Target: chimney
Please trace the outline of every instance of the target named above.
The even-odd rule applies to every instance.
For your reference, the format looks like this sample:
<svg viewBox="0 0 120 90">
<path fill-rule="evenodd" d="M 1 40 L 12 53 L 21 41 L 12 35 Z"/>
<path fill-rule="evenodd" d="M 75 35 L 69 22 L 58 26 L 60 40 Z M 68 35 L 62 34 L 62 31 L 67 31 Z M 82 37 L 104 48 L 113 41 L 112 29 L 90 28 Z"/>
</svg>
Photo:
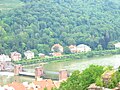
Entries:
<svg viewBox="0 0 120 90">
<path fill-rule="evenodd" d="M 35 70 L 35 78 L 41 78 L 39 77 L 43 76 L 44 73 L 42 65 L 41 67 L 36 67 Z"/>
<path fill-rule="evenodd" d="M 59 71 L 59 81 L 63 80 L 67 80 L 68 76 L 68 71 L 64 69 L 63 69 Z"/>
</svg>

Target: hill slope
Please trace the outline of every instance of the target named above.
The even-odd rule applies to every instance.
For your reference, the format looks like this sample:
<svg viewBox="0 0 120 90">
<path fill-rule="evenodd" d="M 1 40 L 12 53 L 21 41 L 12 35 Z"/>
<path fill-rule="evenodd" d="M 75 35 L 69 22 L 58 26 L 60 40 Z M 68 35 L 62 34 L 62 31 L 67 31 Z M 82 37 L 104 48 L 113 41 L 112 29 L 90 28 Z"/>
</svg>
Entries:
<svg viewBox="0 0 120 90">
<path fill-rule="evenodd" d="M 3 53 L 8 53 L 12 51 L 16 50 L 20 52 L 24 52 L 26 50 L 31 49 L 35 51 L 36 52 L 48 53 L 50 51 L 50 47 L 55 43 L 59 43 L 63 45 L 64 46 L 72 44 L 77 44 L 83 43 L 89 45 L 94 49 L 97 48 L 98 45 L 102 45 L 103 48 L 106 49 L 108 48 L 108 43 L 116 40 L 119 41 L 120 37 L 120 21 L 120 16 L 119 18 L 120 12 L 120 2 L 117 0 L 114 1 L 112 0 L 64 0 L 30 0 L 31 2 L 27 2 L 25 6 L 18 9 L 12 10 L 6 13 L 2 13 L 0 16 L 1 21 L 0 24 L 0 52 Z M 24 1 L 26 0 L 21 0 Z"/>
<path fill-rule="evenodd" d="M 24 5 L 22 4 L 24 3 L 19 0 L 0 0 L 0 9 L 1 11 L 6 10 L 8 10 L 19 7 L 19 6 Z"/>
</svg>

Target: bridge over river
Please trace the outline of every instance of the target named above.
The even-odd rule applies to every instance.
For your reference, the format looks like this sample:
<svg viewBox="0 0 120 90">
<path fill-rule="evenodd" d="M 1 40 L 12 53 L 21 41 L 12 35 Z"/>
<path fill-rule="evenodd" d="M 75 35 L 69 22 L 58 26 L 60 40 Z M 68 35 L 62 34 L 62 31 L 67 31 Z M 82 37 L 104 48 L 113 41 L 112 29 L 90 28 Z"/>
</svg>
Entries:
<svg viewBox="0 0 120 90">
<path fill-rule="evenodd" d="M 59 70 L 61 71 L 58 70 L 57 72 L 53 71 L 48 71 L 44 70 L 43 66 L 36 67 L 33 69 L 29 69 L 25 68 L 21 65 L 15 65 L 14 72 L 15 75 L 25 76 L 30 77 L 40 78 L 40 77 L 44 78 L 48 78 L 58 80 L 59 79 L 60 81 L 60 78 L 68 77 L 69 75 L 67 70 L 63 69 Z M 51 78 L 53 77 L 48 77 L 48 75 L 51 75 L 55 77 Z"/>
<path fill-rule="evenodd" d="M 120 66 L 120 55 L 112 55 L 114 56 L 99 57 L 95 58 L 83 59 L 79 60 L 75 60 L 60 62 L 53 62 L 42 65 L 44 66 L 44 70 L 46 74 L 45 77 L 48 78 L 58 78 L 58 74 L 59 70 L 64 69 L 68 70 L 69 73 L 73 72 L 75 70 L 79 70 L 81 71 L 88 67 L 89 67 L 89 65 L 93 64 L 98 65 L 102 65 L 106 66 L 111 65 L 109 66 L 114 66 L 114 68 L 116 68 Z M 9 77 L 2 74 L 1 75 L 3 76 L 0 76 L 0 82 L 3 83 L 8 83 L 9 81 L 11 82 L 15 80 L 15 77 Z M 39 67 L 40 65 L 41 64 L 36 64 L 34 65 L 30 65 L 30 66 L 28 65 L 24 66 L 24 70 L 28 72 L 33 73 L 35 72 L 35 67 Z M 35 78 L 30 77 L 20 76 L 16 76 L 19 82 L 28 81 L 30 81 L 34 79 Z M 8 79 L 5 79 L 6 78 Z"/>
<path fill-rule="evenodd" d="M 35 72 L 26 72 L 29 70 L 25 69 L 24 68 L 23 72 L 19 72 L 19 75 L 24 76 L 35 77 Z M 51 71 L 44 71 L 44 76 L 48 75 L 46 74 L 51 75 L 49 74 L 54 75 L 59 75 L 59 72 Z M 45 77 L 43 78 L 47 78 L 49 77 Z M 55 78 L 54 77 L 54 79 L 55 79 Z M 57 78 L 56 77 L 56 79 L 57 79 Z"/>
</svg>

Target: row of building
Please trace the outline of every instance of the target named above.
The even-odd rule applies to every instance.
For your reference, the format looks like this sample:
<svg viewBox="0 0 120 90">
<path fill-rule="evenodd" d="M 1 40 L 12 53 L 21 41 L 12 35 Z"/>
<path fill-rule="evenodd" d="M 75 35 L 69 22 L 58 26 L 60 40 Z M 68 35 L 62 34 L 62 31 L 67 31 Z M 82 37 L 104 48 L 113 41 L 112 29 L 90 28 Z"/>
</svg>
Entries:
<svg viewBox="0 0 120 90">
<path fill-rule="evenodd" d="M 12 60 L 15 61 L 21 60 L 22 56 L 21 54 L 15 51 L 16 52 L 12 52 L 10 55 L 10 58 L 8 55 L 2 54 L 0 56 L 0 61 L 3 62 L 8 62 Z M 24 53 L 24 54 L 26 58 L 26 59 L 30 59 L 34 58 L 34 52 L 31 51 L 29 50 Z"/>
<path fill-rule="evenodd" d="M 82 44 L 81 44 L 77 46 L 76 45 L 72 45 L 68 46 L 69 49 L 71 53 L 75 53 L 86 52 L 91 51 L 91 49 L 88 45 Z M 62 47 L 60 44 L 54 44 L 51 49 L 51 50 L 53 53 L 52 52 L 53 56 L 61 56 L 64 51 L 63 45 Z M 56 49 L 58 50 L 55 50 Z"/>
<path fill-rule="evenodd" d="M 91 50 L 90 46 L 83 44 L 78 45 L 76 46 L 77 45 L 72 45 L 68 46 L 69 49 L 71 53 L 75 53 L 86 52 L 91 51 Z M 21 60 L 22 57 L 21 54 L 15 51 L 16 52 L 12 52 L 10 56 L 10 57 L 7 55 L 1 54 L 0 57 L 0 61 L 12 61 L 10 60 L 16 61 Z M 50 53 L 50 55 L 55 56 L 61 56 L 64 51 L 64 49 L 62 45 L 58 44 L 54 44 L 51 49 L 51 51 L 54 53 Z M 29 50 L 25 52 L 24 53 L 26 59 L 31 59 L 35 57 L 35 56 L 34 52 L 33 52 Z M 120 48 L 120 42 L 114 44 L 115 48 Z M 39 53 L 38 56 L 41 57 L 45 57 L 45 54 L 41 53 Z"/>
<path fill-rule="evenodd" d="M 27 81 L 22 83 L 18 82 L 16 82 L 16 81 L 6 85 L 1 86 L 3 85 L 0 85 L 0 90 L 52 90 L 54 88 L 58 88 L 60 86 L 60 82 L 58 81 L 54 81 L 50 79 L 44 79 L 40 78 L 39 80 L 34 80 L 33 82 L 29 83 Z"/>
<path fill-rule="evenodd" d="M 89 46 L 82 44 L 81 44 L 77 46 L 75 45 L 70 45 L 69 48 L 72 54 L 73 53 L 86 52 L 91 51 L 91 48 Z M 16 52 L 12 52 L 10 55 L 10 57 L 7 55 L 1 54 L 0 57 L 0 61 L 12 61 L 10 60 L 16 61 L 21 60 L 22 56 L 21 54 L 15 51 Z M 61 56 L 64 51 L 63 45 L 62 47 L 60 44 L 54 44 L 51 49 L 51 51 L 54 53 L 50 53 L 50 55 L 55 56 Z M 33 52 L 29 50 L 25 52 L 24 53 L 26 59 L 31 59 L 35 57 L 35 56 L 34 52 Z M 42 53 L 37 54 L 40 56 L 38 57 L 43 57 L 46 55 Z"/>
</svg>

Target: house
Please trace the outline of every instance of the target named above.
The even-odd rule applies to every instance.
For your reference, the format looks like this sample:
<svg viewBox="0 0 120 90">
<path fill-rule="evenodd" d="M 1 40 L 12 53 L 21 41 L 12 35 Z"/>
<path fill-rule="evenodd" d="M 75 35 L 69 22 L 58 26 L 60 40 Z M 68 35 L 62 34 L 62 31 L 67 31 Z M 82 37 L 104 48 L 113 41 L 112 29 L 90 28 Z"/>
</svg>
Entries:
<svg viewBox="0 0 120 90">
<path fill-rule="evenodd" d="M 120 42 L 114 44 L 115 48 L 115 49 L 120 48 Z"/>
<path fill-rule="evenodd" d="M 52 52 L 61 52 L 62 54 L 63 50 L 63 47 L 59 44 L 54 44 L 51 49 Z"/>
<path fill-rule="evenodd" d="M 25 52 L 24 53 L 25 57 L 28 59 L 30 59 L 34 58 L 34 52 L 33 52 L 29 50 Z"/>
<path fill-rule="evenodd" d="M 54 44 L 51 49 L 52 53 L 53 51 L 52 55 L 55 56 L 61 56 L 63 51 L 63 47 L 59 44 Z"/>
<path fill-rule="evenodd" d="M 88 46 L 84 44 L 81 44 L 77 46 L 77 50 L 78 54 L 80 52 L 86 52 L 91 51 L 91 48 Z"/>
<path fill-rule="evenodd" d="M 10 66 L 11 62 L 10 64 L 11 61 L 11 58 L 7 55 L 1 54 L 0 57 L 0 71 L 3 71 Z"/>
<path fill-rule="evenodd" d="M 76 53 L 77 52 L 77 48 L 76 45 L 70 45 L 69 48 L 71 52 L 72 53 Z"/>
<path fill-rule="evenodd" d="M 112 71 L 107 71 L 102 74 L 102 76 L 103 82 L 107 84 L 108 82 L 109 84 L 109 81 L 112 77 L 115 72 L 114 70 L 110 70 Z"/>
<path fill-rule="evenodd" d="M 1 86 L 0 85 L 0 90 L 27 90 L 25 86 L 21 83 L 16 82 L 12 82 L 12 83 L 7 85 Z"/>
<path fill-rule="evenodd" d="M 10 87 L 6 85 L 5 86 L 1 87 L 3 86 L 0 86 L 0 90 L 16 90 L 12 87 Z"/>
<path fill-rule="evenodd" d="M 1 54 L 0 57 L 0 61 L 3 62 L 10 62 L 11 60 L 11 58 L 7 55 Z"/>
<path fill-rule="evenodd" d="M 12 82 L 12 83 L 7 85 L 8 87 L 12 87 L 13 89 L 11 90 L 26 90 L 26 87 L 21 83 L 16 82 Z M 7 90 L 9 90 L 8 88 Z M 5 88 L 5 90 L 6 90 L 6 89 Z"/>
<path fill-rule="evenodd" d="M 30 84 L 29 85 L 28 89 L 29 88 L 28 90 L 45 90 L 43 89 L 47 88 L 47 90 L 52 90 L 52 88 L 56 88 L 54 87 L 59 88 L 61 82 L 65 81 L 66 79 L 67 81 L 68 75 L 68 71 L 64 69 L 61 69 L 59 72 L 59 81 L 54 81 L 50 79 L 46 79 L 38 78 Z"/>
<path fill-rule="evenodd" d="M 57 89 L 60 85 L 60 82 L 58 81 L 54 81 L 50 79 L 43 79 L 41 78 L 38 80 L 33 81 L 31 84 L 30 83 L 27 90 L 44 90 L 46 88 L 48 90 L 53 90 L 51 89 L 56 87 Z"/>
<path fill-rule="evenodd" d="M 44 88 L 47 88 L 47 90 L 50 90 L 55 87 L 54 82 L 50 79 L 44 79 L 39 81 L 35 81 L 34 80 L 33 85 L 35 85 L 35 87 L 41 89 L 42 90 L 43 89 L 44 90 Z"/>
<path fill-rule="evenodd" d="M 21 60 L 21 54 L 15 51 L 16 52 L 12 52 L 11 54 L 11 58 L 14 62 L 15 61 Z"/>
<path fill-rule="evenodd" d="M 0 90 L 45 90 L 45 88 L 48 90 L 52 90 L 52 88 L 58 88 L 60 86 L 60 82 L 58 81 L 54 81 L 50 79 L 41 79 L 41 78 L 38 80 L 36 80 L 29 84 L 28 82 L 19 83 L 17 82 L 13 82 L 9 84 L 2 86 L 0 86 Z"/>
</svg>

